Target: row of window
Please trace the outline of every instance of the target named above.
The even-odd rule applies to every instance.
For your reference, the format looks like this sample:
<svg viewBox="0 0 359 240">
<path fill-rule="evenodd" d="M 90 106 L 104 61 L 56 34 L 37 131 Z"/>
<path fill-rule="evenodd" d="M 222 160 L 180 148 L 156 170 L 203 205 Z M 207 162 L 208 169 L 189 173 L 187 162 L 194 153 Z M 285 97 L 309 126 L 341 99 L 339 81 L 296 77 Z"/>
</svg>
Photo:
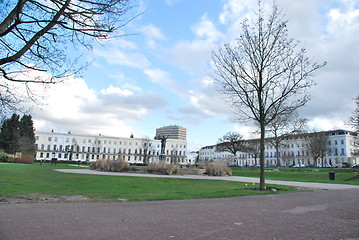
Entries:
<svg viewBox="0 0 359 240">
<path fill-rule="evenodd" d="M 40 160 L 45 159 L 49 160 L 52 158 L 56 158 L 60 160 L 70 160 L 79 161 L 77 160 L 84 161 L 97 160 L 102 159 L 115 160 L 119 158 L 120 157 L 124 157 L 128 162 L 133 161 L 137 162 L 138 161 L 142 161 L 146 158 L 150 160 L 157 160 L 159 156 L 146 156 L 148 157 L 140 156 L 134 156 L 136 155 L 129 156 L 111 155 L 91 154 L 73 154 L 69 155 L 68 153 L 59 153 L 39 152 L 38 155 L 38 159 Z M 183 163 L 186 159 L 182 157 L 183 158 L 177 158 L 176 160 Z M 166 159 L 171 159 L 171 157 L 167 157 Z"/>
<path fill-rule="evenodd" d="M 104 147 L 104 148 L 87 147 L 87 149 L 84 145 L 80 150 L 80 146 L 76 146 L 75 148 L 72 146 L 64 146 L 60 145 L 57 149 L 57 145 L 53 145 L 53 147 L 51 150 L 51 145 L 47 145 L 47 151 L 60 151 L 60 152 L 64 151 L 68 152 L 70 149 L 72 152 L 93 153 L 97 153 L 118 154 L 133 154 L 138 155 L 136 154 L 143 155 L 141 154 L 154 155 L 159 155 L 159 150 L 137 149 L 135 149 L 132 153 L 132 149 L 120 148 L 119 149 L 113 148 L 114 149 Z M 166 155 L 174 155 L 183 156 L 187 153 L 184 151 L 170 150 L 166 150 Z M 45 150 L 45 148 L 44 144 L 41 144 L 39 149 L 37 145 L 36 147 L 38 150 Z"/>
<path fill-rule="evenodd" d="M 132 142 L 130 141 L 123 141 L 105 140 L 94 140 L 93 142 L 93 139 L 82 139 L 82 143 L 84 144 L 89 143 L 87 144 L 91 144 L 92 142 L 98 145 L 100 145 L 103 143 L 104 145 L 108 144 L 109 145 L 114 144 L 112 145 L 117 145 L 117 143 L 120 145 L 132 145 Z M 48 137 L 48 141 L 51 142 L 52 140 L 52 139 L 56 142 L 60 140 L 62 141 L 64 139 L 60 139 L 57 137 Z M 146 147 L 148 143 L 148 145 L 150 148 L 153 144 L 150 142 L 143 142 L 143 146 Z M 176 148 L 186 148 L 186 145 L 178 144 L 176 144 Z M 68 143 L 70 143 L 70 138 L 65 138 L 65 142 Z M 74 143 L 76 143 L 77 142 L 75 138 L 72 138 L 71 142 Z M 135 147 L 136 146 L 140 145 L 138 142 L 134 142 Z M 39 140 L 39 136 L 36 136 L 36 140 Z M 160 146 L 158 143 L 157 146 L 158 149 Z M 173 143 L 170 147 L 174 147 Z M 155 146 L 153 146 L 153 147 L 157 147 Z"/>
</svg>

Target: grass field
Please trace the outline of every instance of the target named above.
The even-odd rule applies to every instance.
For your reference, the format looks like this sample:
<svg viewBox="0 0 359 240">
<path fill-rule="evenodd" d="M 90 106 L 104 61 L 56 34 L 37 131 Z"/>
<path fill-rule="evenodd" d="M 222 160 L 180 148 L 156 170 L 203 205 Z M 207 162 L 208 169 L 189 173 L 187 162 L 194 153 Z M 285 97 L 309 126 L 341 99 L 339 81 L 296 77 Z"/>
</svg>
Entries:
<svg viewBox="0 0 359 240">
<path fill-rule="evenodd" d="M 53 170 L 55 168 L 77 168 L 60 164 L 56 165 L 46 164 L 41 165 L 37 163 L 32 165 L 18 164 L 0 164 L 0 197 L 31 194 L 54 195 L 64 195 L 69 196 L 78 195 L 82 195 L 94 201 L 116 201 L 125 199 L 129 201 L 165 200 L 182 199 L 219 198 L 238 196 L 266 194 L 273 193 L 268 191 L 263 192 L 245 189 L 245 183 L 214 180 L 197 180 L 135 177 L 109 176 L 60 173 Z M 281 186 L 274 186 L 280 190 L 275 193 L 292 192 L 297 190 L 293 187 Z M 267 187 L 274 187 L 272 184 Z"/>
<path fill-rule="evenodd" d="M 278 170 L 271 169 L 267 169 L 265 173 L 265 178 L 272 180 L 295 181 L 307 182 L 330 183 L 359 185 L 359 178 L 353 179 L 355 180 L 345 181 L 346 180 L 358 176 L 358 169 L 336 169 L 322 168 L 318 169 L 304 168 L 282 168 Z M 255 177 L 259 177 L 259 168 L 241 168 L 233 167 L 232 170 L 232 176 Z M 335 180 L 329 180 L 328 172 L 333 171 L 335 172 Z"/>
</svg>

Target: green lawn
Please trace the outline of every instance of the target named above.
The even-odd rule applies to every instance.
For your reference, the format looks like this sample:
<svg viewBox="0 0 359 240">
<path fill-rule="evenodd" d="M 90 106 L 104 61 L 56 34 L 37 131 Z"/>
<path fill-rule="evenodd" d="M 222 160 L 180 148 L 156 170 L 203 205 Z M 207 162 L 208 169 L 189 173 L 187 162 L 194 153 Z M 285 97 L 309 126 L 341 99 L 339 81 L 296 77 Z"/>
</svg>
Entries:
<svg viewBox="0 0 359 240">
<path fill-rule="evenodd" d="M 16 164 L 0 164 L 0 196 L 33 194 L 54 195 L 82 195 L 96 201 L 116 201 L 119 199 L 126 199 L 130 201 L 164 200 L 181 199 L 216 198 L 274 193 L 269 191 L 263 192 L 244 189 L 246 184 L 242 183 L 214 180 L 197 180 L 157 178 L 132 177 L 112 176 L 90 175 L 63 173 L 57 172 L 52 169 L 57 168 L 75 168 L 64 164 L 52 165 L 47 163 L 42 165 L 37 163 L 32 165 Z M 280 190 L 277 193 L 296 191 L 295 187 L 281 186 L 274 186 Z M 268 187 L 273 187 L 273 185 L 268 185 Z"/>
<path fill-rule="evenodd" d="M 310 182 L 346 184 L 359 185 L 359 178 L 349 181 L 344 181 L 346 180 L 359 175 L 358 173 L 353 171 L 358 171 L 358 169 L 334 169 L 322 168 L 318 169 L 304 168 L 280 168 L 278 172 L 271 168 L 272 169 L 266 169 L 265 176 L 266 179 L 275 180 L 293 181 Z M 242 168 L 232 167 L 232 172 L 233 176 L 254 177 L 259 177 L 259 168 Z M 335 180 L 329 180 L 328 172 L 333 171 L 335 172 Z"/>
</svg>

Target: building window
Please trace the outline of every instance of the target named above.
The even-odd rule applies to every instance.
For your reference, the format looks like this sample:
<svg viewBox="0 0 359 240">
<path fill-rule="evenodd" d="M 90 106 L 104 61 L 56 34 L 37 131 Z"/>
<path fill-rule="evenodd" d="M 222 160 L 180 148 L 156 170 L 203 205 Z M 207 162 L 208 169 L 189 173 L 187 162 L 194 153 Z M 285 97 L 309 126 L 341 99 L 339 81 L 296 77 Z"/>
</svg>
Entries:
<svg viewBox="0 0 359 240">
<path fill-rule="evenodd" d="M 51 137 L 48 137 L 48 141 L 51 141 Z"/>
</svg>

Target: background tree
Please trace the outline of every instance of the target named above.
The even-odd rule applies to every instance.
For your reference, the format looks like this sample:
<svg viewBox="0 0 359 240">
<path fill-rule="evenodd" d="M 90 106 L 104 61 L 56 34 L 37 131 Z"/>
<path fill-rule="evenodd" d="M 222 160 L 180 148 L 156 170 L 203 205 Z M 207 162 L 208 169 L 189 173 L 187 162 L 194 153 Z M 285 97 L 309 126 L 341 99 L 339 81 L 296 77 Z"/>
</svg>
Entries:
<svg viewBox="0 0 359 240">
<path fill-rule="evenodd" d="M 217 144 L 216 147 L 216 151 L 221 152 L 228 152 L 232 154 L 233 154 L 234 158 L 236 158 L 236 153 L 240 151 L 243 151 L 245 147 L 242 140 L 242 135 L 236 132 L 227 132 L 223 137 L 219 139 Z"/>
<path fill-rule="evenodd" d="M 353 127 L 358 134 L 359 134 L 359 95 L 355 98 L 356 108 L 352 114 L 352 115 L 349 120 L 349 124 Z M 359 155 L 359 136 L 355 136 L 354 139 L 353 143 L 354 147 L 353 155 Z"/>
<path fill-rule="evenodd" d="M 352 115 L 349 120 L 349 124 L 358 132 L 359 132 L 359 95 L 355 98 L 356 108 L 352 114 Z"/>
<path fill-rule="evenodd" d="M 246 150 L 248 154 L 249 154 L 254 158 L 255 164 L 256 165 L 258 165 L 257 159 L 259 158 L 260 154 L 260 141 L 258 139 L 254 139 L 252 140 L 247 140 L 246 146 Z"/>
<path fill-rule="evenodd" d="M 19 123 L 20 116 L 16 114 L 13 114 L 9 119 L 5 119 L 2 124 L 1 128 L 0 137 L 1 148 L 5 150 L 5 152 L 10 154 L 14 154 L 20 150 L 19 142 L 20 136 L 20 127 L 19 129 L 20 121 Z"/>
<path fill-rule="evenodd" d="M 299 118 L 298 115 L 293 113 L 294 114 L 283 115 L 279 115 L 278 117 L 268 124 L 267 134 L 269 138 L 266 138 L 266 140 L 269 144 L 273 146 L 276 152 L 276 165 L 277 167 L 281 166 L 281 154 L 280 149 L 287 138 L 296 134 L 303 132 L 306 124 L 307 120 Z"/>
<path fill-rule="evenodd" d="M 17 152 L 28 153 L 32 153 L 36 150 L 35 147 L 35 137 L 33 123 L 31 115 L 23 115 L 20 120 L 20 116 L 14 113 L 9 119 L 5 119 L 2 124 L 1 128 L 0 137 L 0 148 L 4 149 L 6 153 L 14 154 Z"/>
<path fill-rule="evenodd" d="M 33 95 L 28 85 L 32 83 L 51 84 L 61 81 L 61 77 L 75 73 L 86 64 L 79 64 L 79 50 L 83 48 L 76 45 L 80 44 L 89 50 L 94 40 L 105 39 L 117 31 L 133 18 L 125 16 L 132 7 L 135 0 L 63 0 L 59 1 L 53 0 L 44 1 L 36 0 L 4 0 L 0 5 L 0 106 L 1 112 L 18 109 L 18 103 L 24 100 L 22 95 L 16 91 L 18 84 L 24 84 L 27 90 L 27 98 L 32 99 Z M 43 77 L 42 71 L 50 73 L 51 77 Z M 68 54 L 72 51 L 71 47 L 77 51 L 78 55 Z M 36 74 L 28 74 L 34 70 Z"/>
<path fill-rule="evenodd" d="M 23 115 L 20 120 L 19 125 L 20 138 L 19 139 L 19 147 L 22 153 L 32 153 L 36 150 L 35 147 L 35 135 L 34 131 L 35 131 L 33 124 L 32 116 L 30 115 Z"/>
<path fill-rule="evenodd" d="M 307 142 L 307 149 L 313 159 L 313 163 L 316 167 L 318 163 L 318 159 L 322 159 L 322 167 L 324 167 L 324 158 L 326 155 L 330 150 L 328 143 L 329 139 L 327 132 L 314 132 L 309 134 L 308 134 L 306 142 Z"/>
<path fill-rule="evenodd" d="M 306 50 L 299 47 L 298 42 L 287 36 L 287 21 L 274 3 L 270 16 L 265 16 L 261 1 L 259 1 L 255 19 L 251 23 L 247 18 L 241 25 L 241 32 L 235 43 L 225 44 L 212 51 L 212 62 L 214 70 L 213 78 L 218 85 L 219 90 L 238 112 L 239 116 L 244 120 L 253 120 L 260 125 L 260 189 L 264 190 L 265 183 L 264 174 L 264 163 L 265 151 L 264 146 L 266 128 L 270 123 L 281 116 L 290 114 L 300 107 L 305 105 L 310 98 L 306 91 L 313 84 L 312 73 L 326 64 L 311 63 L 306 55 Z"/>
<path fill-rule="evenodd" d="M 149 137 L 146 137 L 142 142 L 142 146 L 140 151 L 142 152 L 143 162 L 144 165 L 148 165 L 150 156 L 150 152 L 152 148 L 150 145 L 151 145 L 151 141 Z"/>
</svg>

